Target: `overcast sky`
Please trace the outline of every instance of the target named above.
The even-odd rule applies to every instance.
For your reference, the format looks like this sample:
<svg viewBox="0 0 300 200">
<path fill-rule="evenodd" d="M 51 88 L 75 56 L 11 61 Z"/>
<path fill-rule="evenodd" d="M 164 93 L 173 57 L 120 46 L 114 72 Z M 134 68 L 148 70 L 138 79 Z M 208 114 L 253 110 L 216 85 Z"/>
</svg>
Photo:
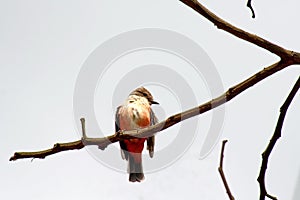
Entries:
<svg viewBox="0 0 300 200">
<path fill-rule="evenodd" d="M 225 90 L 277 61 L 277 57 L 253 45 L 238 39 L 218 29 L 212 24 L 179 1 L 172 0 L 82 1 L 42 1 L 0 0 L 0 114 L 2 139 L 0 141 L 0 194 L 3 199 L 116 199 L 226 199 L 226 193 L 217 171 L 221 140 L 228 139 L 225 155 L 224 169 L 231 189 L 236 199 L 258 199 L 259 189 L 256 179 L 258 175 L 261 161 L 261 155 L 273 133 L 279 113 L 279 109 L 300 73 L 300 66 L 292 66 L 264 80 L 235 98 L 225 106 L 225 119 L 218 124 L 221 128 L 216 134 L 221 136 L 214 149 L 204 159 L 200 159 L 200 152 L 211 126 L 215 127 L 212 112 L 194 118 L 163 132 L 157 136 L 157 155 L 151 163 L 158 163 L 161 156 L 160 152 L 172 150 L 171 146 L 184 126 L 194 127 L 193 131 L 183 133 L 192 135 L 183 150 L 168 162 L 158 167 L 153 167 L 145 152 L 145 162 L 146 180 L 139 184 L 128 183 L 128 175 L 124 173 L 126 166 L 119 154 L 113 153 L 118 145 L 112 145 L 104 152 L 92 147 L 88 150 L 72 151 L 56 154 L 43 160 L 31 159 L 8 162 L 9 157 L 16 151 L 34 151 L 48 148 L 57 142 L 68 142 L 80 139 L 78 129 L 79 121 L 76 117 L 77 109 L 74 96 L 81 71 L 91 59 L 91 55 L 97 55 L 97 59 L 101 60 L 100 47 L 112 38 L 129 31 L 151 28 L 173 32 L 187 38 L 203 50 L 199 55 L 205 65 L 212 65 L 216 71 Z M 124 101 L 128 92 L 135 87 L 128 82 L 129 72 L 140 69 L 155 69 L 159 66 L 166 66 L 164 76 L 157 76 L 150 71 L 146 73 L 147 80 L 144 84 L 151 92 L 160 105 L 154 108 L 160 120 L 187 108 L 191 108 L 215 97 L 205 74 L 202 67 L 195 65 L 197 73 L 187 64 L 189 60 L 182 61 L 181 56 L 162 51 L 144 50 L 123 55 L 106 67 L 105 74 L 98 78 L 94 98 L 94 112 L 102 133 L 108 135 L 114 133 L 114 116 L 115 108 Z M 277 1 L 252 1 L 257 17 L 253 20 L 245 1 L 215 1 L 200 1 L 210 9 L 233 24 L 291 50 L 300 51 L 300 29 L 298 25 L 300 2 L 295 0 Z M 300 96 L 298 92 L 288 111 L 283 128 L 282 137 L 278 142 L 270 158 L 266 179 L 268 191 L 280 199 L 300 200 L 299 118 Z M 87 120 L 88 133 L 95 137 L 98 133 L 92 131 L 91 121 Z M 174 90 L 182 81 L 190 90 Z M 122 168 L 117 168 L 110 163 L 102 163 L 106 158 Z M 119 52 L 117 47 L 104 55 Z M 172 81 L 158 82 L 159 78 Z M 136 40 L 128 40 L 130 45 Z M 187 52 L 193 55 L 197 52 Z M 144 83 L 138 82 L 137 86 Z"/>
</svg>

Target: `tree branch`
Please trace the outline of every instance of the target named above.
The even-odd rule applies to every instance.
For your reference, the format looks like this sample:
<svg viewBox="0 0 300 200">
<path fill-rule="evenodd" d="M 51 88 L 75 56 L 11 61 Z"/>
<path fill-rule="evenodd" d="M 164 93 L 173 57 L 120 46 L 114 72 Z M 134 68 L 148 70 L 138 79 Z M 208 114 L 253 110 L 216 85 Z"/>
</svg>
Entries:
<svg viewBox="0 0 300 200">
<path fill-rule="evenodd" d="M 58 143 L 54 144 L 53 148 L 40 151 L 32 152 L 15 152 L 13 156 L 8 160 L 13 161 L 14 161 L 18 159 L 31 158 L 38 158 L 43 159 L 48 156 L 54 154 L 58 153 L 63 151 L 80 149 L 84 147 L 84 146 L 81 140 L 79 140 L 77 141 L 65 143 Z"/>
<path fill-rule="evenodd" d="M 222 145 L 220 157 L 220 164 L 218 170 L 222 179 L 224 185 L 227 193 L 230 200 L 234 200 L 234 197 L 231 192 L 228 184 L 224 173 L 223 170 L 223 162 L 224 154 L 225 146 L 227 142 L 227 140 L 223 140 Z"/>
<path fill-rule="evenodd" d="M 300 86 L 300 77 L 299 75 L 298 79 L 295 84 L 284 103 L 283 104 L 280 109 L 280 113 L 274 133 L 266 149 L 262 154 L 262 162 L 260 171 L 258 179 L 257 179 L 259 183 L 260 189 L 260 200 L 264 200 L 266 196 L 271 199 L 276 200 L 277 198 L 268 194 L 265 184 L 265 174 L 267 169 L 268 161 L 270 155 L 277 141 L 281 136 L 281 132 L 286 113 L 290 105 Z"/>
<path fill-rule="evenodd" d="M 249 42 L 277 55 L 283 59 L 297 60 L 298 65 L 300 62 L 300 53 L 296 53 L 292 51 L 287 50 L 258 36 L 255 35 L 236 27 L 217 16 L 197 1 L 195 0 L 179 0 L 182 2 L 186 5 L 190 7 L 207 19 L 219 28 L 241 39 Z"/>
<path fill-rule="evenodd" d="M 104 150 L 109 144 L 116 142 L 126 139 L 137 137 L 141 137 L 146 138 L 151 136 L 158 132 L 166 129 L 182 121 L 201 114 L 206 112 L 225 103 L 229 101 L 244 91 L 262 80 L 267 77 L 283 69 L 289 65 L 283 62 L 278 62 L 262 70 L 240 83 L 235 86 L 228 89 L 225 93 L 218 97 L 214 99 L 196 107 L 174 115 L 159 123 L 153 126 L 144 129 L 138 130 L 124 131 L 120 131 L 110 136 L 102 138 L 90 138 L 86 137 L 85 132 L 84 125 L 85 121 L 81 119 L 81 121 L 83 128 L 83 136 L 81 140 L 76 141 L 68 143 L 59 143 L 55 144 L 53 148 L 42 151 L 32 152 L 17 152 L 10 158 L 10 162 L 18 159 L 29 158 L 44 158 L 49 155 L 57 153 L 61 151 L 65 151 L 69 150 L 80 149 L 88 145 L 97 145 L 100 149 Z"/>
</svg>

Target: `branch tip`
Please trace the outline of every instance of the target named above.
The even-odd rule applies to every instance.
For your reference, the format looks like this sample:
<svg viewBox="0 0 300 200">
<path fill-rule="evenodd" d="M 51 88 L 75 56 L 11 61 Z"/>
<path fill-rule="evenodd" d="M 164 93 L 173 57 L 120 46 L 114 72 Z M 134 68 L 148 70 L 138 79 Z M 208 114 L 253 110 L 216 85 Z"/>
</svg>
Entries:
<svg viewBox="0 0 300 200">
<path fill-rule="evenodd" d="M 255 18 L 255 13 L 251 3 L 252 0 L 248 0 L 247 3 L 247 7 L 251 10 L 252 14 L 252 18 Z"/>
<path fill-rule="evenodd" d="M 271 195 L 267 193 L 266 196 L 269 198 L 273 200 L 277 200 L 277 197 Z"/>
<path fill-rule="evenodd" d="M 82 131 L 82 136 L 84 140 L 88 137 L 86 135 L 85 122 L 85 118 L 81 118 L 80 121 L 81 121 Z"/>
<path fill-rule="evenodd" d="M 85 118 L 81 117 L 83 118 L 80 118 L 80 120 L 83 124 L 85 122 Z"/>
<path fill-rule="evenodd" d="M 225 146 L 228 141 L 229 140 L 223 140 L 222 145 L 220 156 L 220 164 L 218 168 L 218 170 L 222 180 L 227 193 L 230 200 L 234 200 L 234 197 L 231 192 L 228 184 L 224 173 L 223 170 L 223 162 L 224 154 Z"/>
</svg>

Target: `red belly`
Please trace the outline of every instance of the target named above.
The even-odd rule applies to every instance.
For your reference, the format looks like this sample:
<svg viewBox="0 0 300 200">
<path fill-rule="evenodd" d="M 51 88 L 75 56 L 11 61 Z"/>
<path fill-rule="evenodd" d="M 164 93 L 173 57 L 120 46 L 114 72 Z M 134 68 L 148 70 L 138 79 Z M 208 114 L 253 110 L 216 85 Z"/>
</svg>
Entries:
<svg viewBox="0 0 300 200">
<path fill-rule="evenodd" d="M 125 113 L 123 109 L 123 113 L 125 115 L 120 115 L 120 129 L 123 130 L 131 130 L 148 127 L 150 124 L 150 116 L 148 110 L 144 112 L 139 112 L 137 116 L 139 117 L 134 116 L 132 109 L 127 110 L 126 108 Z M 140 153 L 143 151 L 144 145 L 146 138 L 133 138 L 135 139 L 123 140 L 126 145 L 127 151 L 133 153 Z M 135 156 L 133 155 L 136 162 L 140 162 L 141 156 Z"/>
<path fill-rule="evenodd" d="M 137 153 L 141 153 L 143 149 L 145 140 L 147 139 L 144 138 L 138 138 L 134 139 L 124 140 L 125 143 L 128 151 L 130 152 Z"/>
</svg>

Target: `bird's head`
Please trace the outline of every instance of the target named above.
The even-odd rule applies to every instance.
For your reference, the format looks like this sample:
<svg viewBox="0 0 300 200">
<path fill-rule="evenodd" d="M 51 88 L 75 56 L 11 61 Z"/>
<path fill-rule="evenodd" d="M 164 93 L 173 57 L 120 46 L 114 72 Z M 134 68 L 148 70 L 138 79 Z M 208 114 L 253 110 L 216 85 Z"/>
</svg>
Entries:
<svg viewBox="0 0 300 200">
<path fill-rule="evenodd" d="M 153 97 L 149 91 L 145 88 L 143 87 L 139 87 L 141 88 L 138 88 L 131 92 L 130 95 L 135 95 L 143 97 L 145 97 L 148 101 L 150 105 L 155 104 L 159 104 L 158 102 L 154 101 Z"/>
</svg>

